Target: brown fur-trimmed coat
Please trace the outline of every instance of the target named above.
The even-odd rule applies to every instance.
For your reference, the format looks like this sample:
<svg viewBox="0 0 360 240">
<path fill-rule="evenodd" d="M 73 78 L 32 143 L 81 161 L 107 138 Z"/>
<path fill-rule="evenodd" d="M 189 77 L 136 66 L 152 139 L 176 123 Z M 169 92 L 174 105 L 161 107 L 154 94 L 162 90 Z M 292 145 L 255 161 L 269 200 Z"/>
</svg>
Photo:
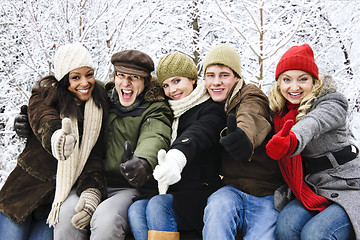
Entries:
<svg viewBox="0 0 360 240">
<path fill-rule="evenodd" d="M 10 174 L 5 183 L 0 191 L 0 211 L 19 225 L 31 214 L 38 219 L 45 219 L 48 215 L 54 198 L 55 190 L 55 183 L 57 168 L 57 160 L 51 155 L 51 136 L 57 130 L 61 128 L 61 121 L 59 112 L 53 107 L 48 107 L 44 100 L 46 97 L 46 92 L 35 88 L 29 101 L 28 114 L 31 130 L 25 148 L 18 158 L 16 167 Z M 82 172 L 75 185 L 78 194 L 90 187 L 99 189 L 103 198 L 107 196 L 106 186 L 102 171 L 102 160 L 104 148 L 101 133 L 92 151 Z M 83 126 L 82 121 L 79 121 L 79 126 Z M 82 132 L 79 127 L 80 137 Z M 98 87 L 103 89 L 102 85 Z"/>
</svg>

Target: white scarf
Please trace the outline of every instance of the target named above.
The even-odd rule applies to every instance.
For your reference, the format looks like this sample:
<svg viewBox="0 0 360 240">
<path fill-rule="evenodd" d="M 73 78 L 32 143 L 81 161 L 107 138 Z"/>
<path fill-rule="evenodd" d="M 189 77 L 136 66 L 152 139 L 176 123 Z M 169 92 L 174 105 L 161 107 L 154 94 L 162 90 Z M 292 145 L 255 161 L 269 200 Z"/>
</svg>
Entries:
<svg viewBox="0 0 360 240">
<path fill-rule="evenodd" d="M 85 103 L 83 134 L 80 149 L 78 140 L 73 152 L 67 160 L 63 161 L 58 161 L 56 179 L 55 197 L 53 201 L 52 207 L 47 220 L 49 227 L 54 226 L 58 221 L 60 206 L 67 197 L 70 191 L 83 169 L 91 152 L 91 151 L 97 140 L 100 133 L 102 121 L 102 109 L 97 107 L 92 97 Z M 71 118 L 72 127 L 76 132 L 77 139 L 79 139 L 78 123 L 76 118 Z"/>
<path fill-rule="evenodd" d="M 174 115 L 174 119 L 172 125 L 172 131 L 171 144 L 174 142 L 177 136 L 177 132 L 179 120 L 180 116 L 187 111 L 193 107 L 202 103 L 208 100 L 210 97 L 205 87 L 205 81 L 201 80 L 197 80 L 197 87 L 186 97 L 182 99 L 178 100 L 169 100 L 169 104 L 172 110 Z"/>
</svg>

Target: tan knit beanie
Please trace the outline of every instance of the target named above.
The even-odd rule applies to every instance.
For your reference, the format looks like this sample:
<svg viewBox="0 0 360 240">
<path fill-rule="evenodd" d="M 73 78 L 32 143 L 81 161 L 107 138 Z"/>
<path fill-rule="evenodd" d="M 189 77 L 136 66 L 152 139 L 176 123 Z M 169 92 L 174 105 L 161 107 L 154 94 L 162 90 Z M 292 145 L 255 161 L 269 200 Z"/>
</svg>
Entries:
<svg viewBox="0 0 360 240">
<path fill-rule="evenodd" d="M 228 67 L 238 74 L 241 78 L 241 66 L 240 57 L 236 50 L 232 47 L 228 45 L 222 44 L 224 45 L 219 45 L 212 48 L 206 55 L 203 61 L 203 66 L 204 76 L 206 71 L 206 70 L 209 65 L 219 64 L 224 65 Z"/>
<path fill-rule="evenodd" d="M 157 80 L 160 85 L 167 79 L 171 77 L 179 76 L 180 77 L 186 77 L 195 80 L 196 82 L 198 77 L 197 73 L 197 69 L 195 64 L 193 60 L 187 55 L 183 53 L 177 52 L 173 52 L 175 53 L 170 53 L 161 58 L 158 65 L 157 70 Z"/>
<path fill-rule="evenodd" d="M 67 44 L 60 47 L 55 53 L 54 62 L 55 78 L 59 81 L 68 73 L 72 70 L 82 67 L 89 67 L 94 69 L 94 64 L 91 56 L 87 49 L 83 45 L 79 43 L 70 43 L 72 44 Z"/>
</svg>

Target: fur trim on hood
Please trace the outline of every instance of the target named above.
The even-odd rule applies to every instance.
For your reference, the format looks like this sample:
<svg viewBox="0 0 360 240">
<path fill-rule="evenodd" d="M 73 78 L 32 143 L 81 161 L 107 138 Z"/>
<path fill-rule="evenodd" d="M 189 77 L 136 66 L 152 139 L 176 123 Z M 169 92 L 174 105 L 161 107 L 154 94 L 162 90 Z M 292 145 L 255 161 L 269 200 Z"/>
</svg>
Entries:
<svg viewBox="0 0 360 240">
<path fill-rule="evenodd" d="M 332 76 L 326 74 L 320 77 L 323 82 L 323 87 L 320 92 L 318 96 L 318 98 L 337 91 L 337 86 L 335 81 Z"/>
</svg>

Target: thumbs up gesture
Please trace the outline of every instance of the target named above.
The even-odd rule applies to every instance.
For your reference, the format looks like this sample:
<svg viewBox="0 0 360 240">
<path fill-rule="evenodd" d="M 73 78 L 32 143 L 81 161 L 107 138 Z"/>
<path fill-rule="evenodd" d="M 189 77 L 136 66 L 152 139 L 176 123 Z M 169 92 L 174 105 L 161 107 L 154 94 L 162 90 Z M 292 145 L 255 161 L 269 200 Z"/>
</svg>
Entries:
<svg viewBox="0 0 360 240">
<path fill-rule="evenodd" d="M 178 149 L 170 149 L 167 153 L 164 149 L 158 150 L 158 164 L 155 168 L 153 174 L 154 177 L 158 182 L 159 193 L 162 194 L 166 193 L 168 186 L 176 183 L 181 180 L 181 173 L 187 162 L 186 156 Z"/>
<path fill-rule="evenodd" d="M 158 159 L 158 163 L 159 165 L 155 167 L 155 169 L 158 173 L 160 166 L 164 165 L 166 157 L 166 151 L 163 149 L 162 149 L 158 151 L 158 156 L 157 154 Z M 158 182 L 158 186 L 159 194 L 166 194 L 167 190 L 168 190 L 169 186 L 168 184 L 165 184 L 161 182 Z"/>
<path fill-rule="evenodd" d="M 72 154 L 76 144 L 77 140 L 76 134 L 73 132 L 72 127 L 71 120 L 68 118 L 64 118 L 62 121 L 62 128 L 55 131 L 52 136 L 51 139 L 51 143 L 52 153 L 55 158 L 60 161 L 63 161 L 69 158 L 70 155 Z"/>
<path fill-rule="evenodd" d="M 230 113 L 228 117 L 227 122 L 227 127 L 226 136 L 220 138 L 220 142 L 223 146 L 226 151 L 236 160 L 241 161 L 248 161 L 251 156 L 253 151 L 253 147 L 251 142 L 246 134 L 241 128 L 237 127 L 237 122 L 235 114 Z"/>
<path fill-rule="evenodd" d="M 132 148 L 130 142 L 126 141 L 124 145 L 124 162 L 120 164 L 120 169 L 121 173 L 129 183 L 133 186 L 137 188 L 142 187 L 147 180 L 151 175 L 152 170 L 151 166 L 146 159 L 140 158 L 135 155 L 132 150 Z"/>
<path fill-rule="evenodd" d="M 278 160 L 286 156 L 290 156 L 295 152 L 297 144 L 297 139 L 295 134 L 291 131 L 290 131 L 293 125 L 294 125 L 294 121 L 292 120 L 287 120 L 284 125 L 283 128 L 270 139 L 266 146 L 266 151 L 269 157 L 273 159 Z"/>
</svg>

